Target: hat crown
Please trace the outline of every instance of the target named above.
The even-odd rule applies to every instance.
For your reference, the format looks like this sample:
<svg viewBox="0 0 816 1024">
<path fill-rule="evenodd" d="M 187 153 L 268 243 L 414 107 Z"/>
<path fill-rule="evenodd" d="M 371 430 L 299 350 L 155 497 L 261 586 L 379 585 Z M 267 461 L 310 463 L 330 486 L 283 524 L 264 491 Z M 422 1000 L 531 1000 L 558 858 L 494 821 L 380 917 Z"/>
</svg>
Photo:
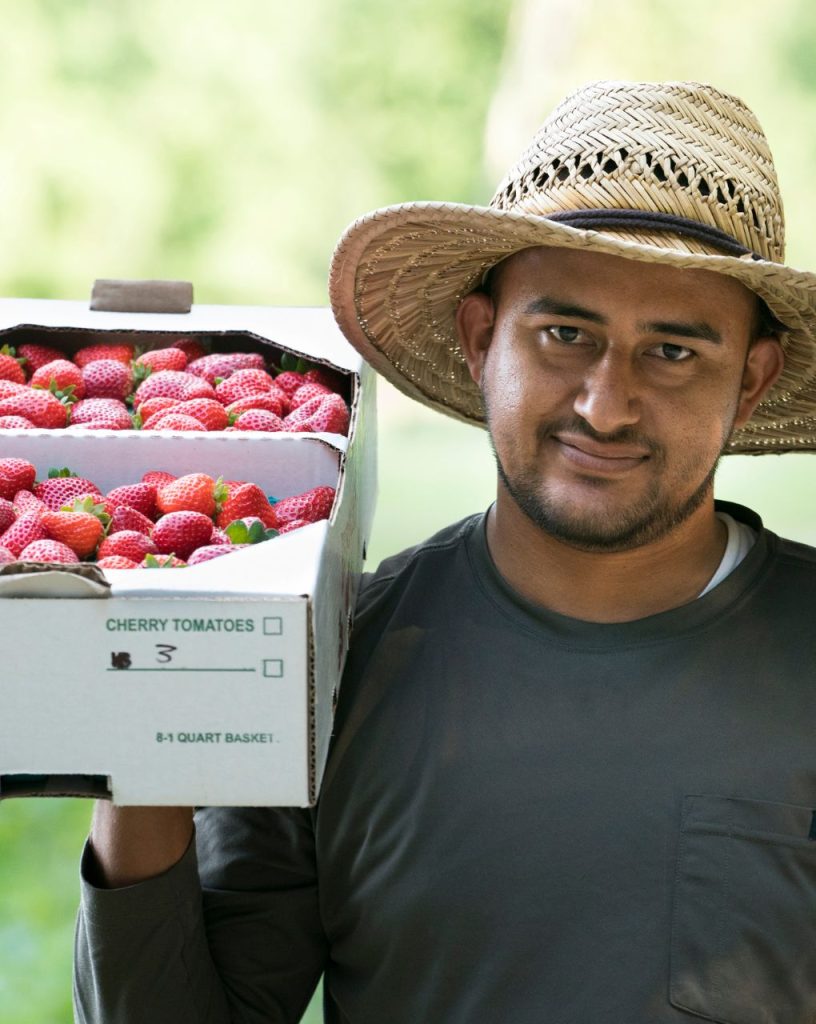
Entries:
<svg viewBox="0 0 816 1024">
<path fill-rule="evenodd" d="M 493 209 L 545 216 L 564 211 L 603 209 L 628 209 L 682 217 L 721 230 L 764 259 L 779 263 L 784 262 L 784 217 L 778 183 L 768 143 L 755 115 L 741 100 L 705 84 L 680 82 L 641 83 L 599 81 L 586 86 L 568 96 L 538 130 L 531 143 L 500 185 L 490 204 Z M 666 235 L 665 246 L 699 252 L 701 243 Z"/>
</svg>

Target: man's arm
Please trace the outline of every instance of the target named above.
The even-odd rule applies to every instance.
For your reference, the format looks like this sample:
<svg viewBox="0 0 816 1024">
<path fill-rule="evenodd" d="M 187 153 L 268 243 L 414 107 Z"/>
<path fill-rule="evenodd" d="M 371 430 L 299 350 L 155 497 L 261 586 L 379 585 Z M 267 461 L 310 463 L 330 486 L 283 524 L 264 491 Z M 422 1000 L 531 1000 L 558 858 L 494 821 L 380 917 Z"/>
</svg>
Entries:
<svg viewBox="0 0 816 1024">
<path fill-rule="evenodd" d="M 261 809 L 206 809 L 196 814 L 196 842 L 191 844 L 192 824 L 191 812 L 180 809 L 98 808 L 83 861 L 82 898 L 77 927 L 75 965 L 75 1006 L 78 1024 L 171 1024 L 235 1024 L 262 1020 L 293 1024 L 299 1021 L 322 972 L 329 951 L 320 921 L 311 816 L 308 811 Z"/>
<path fill-rule="evenodd" d="M 108 801 L 98 801 L 95 807 L 90 836 L 91 855 L 87 865 L 92 873 L 91 882 L 100 888 L 111 889 L 129 886 L 161 874 L 181 860 L 193 836 L 193 808 L 161 807 L 117 807 Z"/>
</svg>

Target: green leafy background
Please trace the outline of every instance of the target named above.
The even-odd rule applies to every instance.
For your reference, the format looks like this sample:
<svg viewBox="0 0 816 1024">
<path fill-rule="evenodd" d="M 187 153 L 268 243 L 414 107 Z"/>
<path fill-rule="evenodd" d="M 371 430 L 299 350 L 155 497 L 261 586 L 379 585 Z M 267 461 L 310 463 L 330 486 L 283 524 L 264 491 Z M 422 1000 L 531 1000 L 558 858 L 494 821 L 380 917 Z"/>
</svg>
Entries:
<svg viewBox="0 0 816 1024">
<path fill-rule="evenodd" d="M 724 0 L 634 0 L 613 6 L 600 0 L 407 0 L 395 5 L 366 0 L 233 0 L 229 5 L 153 0 L 31 0 L 3 6 L 0 60 L 0 293 L 10 296 L 85 298 L 95 277 L 175 277 L 194 281 L 197 301 L 236 304 L 323 304 L 328 256 L 344 225 L 373 207 L 417 198 L 484 203 L 538 122 L 567 90 L 596 78 L 706 79 L 745 98 L 763 120 L 774 150 L 788 210 L 789 262 L 814 268 L 812 178 L 816 155 L 816 8 L 802 0 L 777 0 L 772 6 Z M 70 957 L 77 892 L 77 861 L 91 810 L 85 801 L 30 801 L 0 803 L 0 1024 L 66 1024 L 70 1019 Z M 440 417 L 380 387 L 380 500 L 370 552 L 371 562 L 490 502 L 495 483 L 490 453 L 482 433 Z M 754 505 L 776 531 L 816 543 L 816 488 L 810 456 L 725 459 L 718 481 L 719 495 Z M 321 1018 L 315 1003 L 304 1019 L 313 1024 Z"/>
</svg>

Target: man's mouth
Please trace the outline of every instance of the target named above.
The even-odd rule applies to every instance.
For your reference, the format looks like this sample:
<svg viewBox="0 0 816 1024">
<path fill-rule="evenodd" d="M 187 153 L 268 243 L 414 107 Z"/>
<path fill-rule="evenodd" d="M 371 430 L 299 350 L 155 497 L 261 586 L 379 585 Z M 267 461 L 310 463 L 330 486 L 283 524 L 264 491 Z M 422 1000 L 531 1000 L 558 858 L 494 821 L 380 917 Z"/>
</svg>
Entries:
<svg viewBox="0 0 816 1024">
<path fill-rule="evenodd" d="M 571 464 L 577 467 L 606 475 L 623 473 L 640 466 L 650 457 L 650 451 L 642 446 L 609 442 L 599 442 L 578 434 L 562 432 L 551 436 L 562 456 Z"/>
</svg>

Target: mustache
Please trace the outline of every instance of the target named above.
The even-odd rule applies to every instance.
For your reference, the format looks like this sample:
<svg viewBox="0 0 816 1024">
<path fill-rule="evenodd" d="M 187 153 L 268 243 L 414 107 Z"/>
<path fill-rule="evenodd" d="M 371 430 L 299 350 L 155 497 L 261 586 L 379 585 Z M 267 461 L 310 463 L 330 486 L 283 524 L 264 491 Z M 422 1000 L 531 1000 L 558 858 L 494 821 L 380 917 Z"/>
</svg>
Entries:
<svg viewBox="0 0 816 1024">
<path fill-rule="evenodd" d="M 662 446 L 647 436 L 630 427 L 625 427 L 613 433 L 600 433 L 579 416 L 543 424 L 539 431 L 539 437 L 542 441 L 556 434 L 565 433 L 582 436 L 599 444 L 607 443 L 612 444 L 630 445 L 644 448 L 653 456 L 660 456 L 664 453 Z"/>
</svg>

